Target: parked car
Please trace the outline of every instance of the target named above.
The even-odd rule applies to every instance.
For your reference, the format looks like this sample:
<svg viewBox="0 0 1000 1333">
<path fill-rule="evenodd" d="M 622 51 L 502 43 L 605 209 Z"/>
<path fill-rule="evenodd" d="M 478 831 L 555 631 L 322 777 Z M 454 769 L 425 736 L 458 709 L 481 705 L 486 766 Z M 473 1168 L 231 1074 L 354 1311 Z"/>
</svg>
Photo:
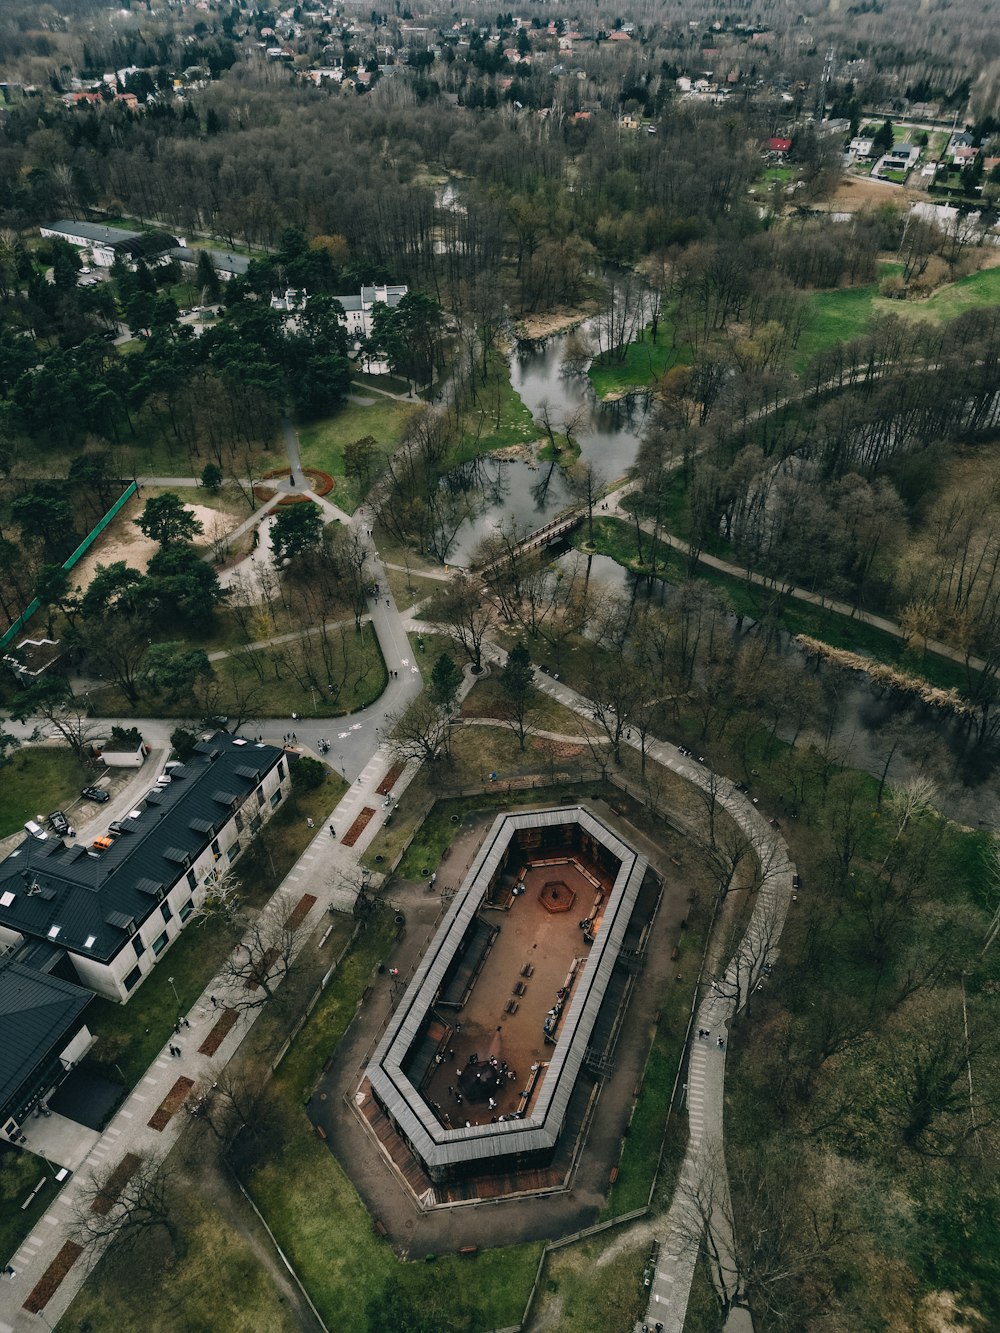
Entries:
<svg viewBox="0 0 1000 1333">
<path fill-rule="evenodd" d="M 89 786 L 81 789 L 81 794 L 82 798 L 96 802 L 100 804 L 106 803 L 110 798 L 108 792 L 101 788 L 94 786 Z"/>
<path fill-rule="evenodd" d="M 108 835 L 112 837 L 116 838 L 122 834 L 123 830 L 122 822 L 118 820 L 114 820 L 109 823 L 108 830 Z"/>
<path fill-rule="evenodd" d="M 48 820 L 50 826 L 57 836 L 62 837 L 71 834 L 72 830 L 68 820 L 64 812 L 60 810 L 56 810 L 51 813 Z"/>
<path fill-rule="evenodd" d="M 46 840 L 48 836 L 47 832 L 36 821 L 30 820 L 23 825 L 25 831 L 32 837 L 38 840 Z"/>
</svg>

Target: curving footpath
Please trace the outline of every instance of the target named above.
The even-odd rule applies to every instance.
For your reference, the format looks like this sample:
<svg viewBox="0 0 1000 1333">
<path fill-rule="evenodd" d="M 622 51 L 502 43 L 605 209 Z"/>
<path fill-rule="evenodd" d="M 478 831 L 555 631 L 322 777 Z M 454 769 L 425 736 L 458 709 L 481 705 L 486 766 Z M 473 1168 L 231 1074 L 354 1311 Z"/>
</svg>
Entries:
<svg viewBox="0 0 1000 1333">
<path fill-rule="evenodd" d="M 713 982 L 698 1006 L 691 1031 L 708 1033 L 693 1040 L 688 1066 L 687 1093 L 689 1143 L 670 1208 L 655 1228 L 660 1247 L 645 1320 L 635 1325 L 636 1332 L 661 1325 L 664 1333 L 682 1333 L 693 1276 L 704 1232 L 720 1302 L 729 1313 L 725 1327 L 733 1333 L 753 1333 L 749 1311 L 740 1305 L 742 1295 L 732 1227 L 732 1209 L 724 1160 L 723 1119 L 725 1062 L 729 1025 L 776 956 L 776 947 L 792 897 L 794 868 L 783 839 L 747 797 L 699 763 L 690 763 L 672 743 L 647 740 L 647 755 L 703 790 L 713 790 L 718 802 L 748 838 L 760 863 L 763 881 L 744 937 L 725 974 Z M 585 696 L 550 677 L 538 674 L 535 682 L 541 690 L 584 717 L 592 708 Z M 639 749 L 639 738 L 626 741 Z"/>
</svg>

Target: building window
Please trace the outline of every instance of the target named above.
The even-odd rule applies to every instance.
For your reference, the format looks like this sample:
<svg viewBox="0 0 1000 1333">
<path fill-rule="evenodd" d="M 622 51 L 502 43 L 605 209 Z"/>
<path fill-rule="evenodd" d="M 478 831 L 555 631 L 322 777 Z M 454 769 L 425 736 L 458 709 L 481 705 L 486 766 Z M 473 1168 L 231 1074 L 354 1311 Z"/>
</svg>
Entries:
<svg viewBox="0 0 1000 1333">
<path fill-rule="evenodd" d="M 135 953 L 138 958 L 141 958 L 145 950 L 145 945 L 137 933 L 132 939 L 132 943 Z"/>
<path fill-rule="evenodd" d="M 197 880 L 195 872 L 192 868 L 187 873 L 186 877 L 188 885 L 192 892 L 197 888 Z"/>
<path fill-rule="evenodd" d="M 181 922 L 186 922 L 194 910 L 194 906 L 193 899 L 189 899 L 180 907 L 178 915 Z"/>
<path fill-rule="evenodd" d="M 123 985 L 126 991 L 130 991 L 136 986 L 142 975 L 140 967 L 137 966 L 124 978 Z"/>
<path fill-rule="evenodd" d="M 282 798 L 282 793 L 281 789 L 277 789 L 272 795 L 270 799 L 270 804 L 272 809 L 277 807 Z"/>
<path fill-rule="evenodd" d="M 166 946 L 168 941 L 168 934 L 165 930 L 152 944 L 152 948 L 154 956 L 158 956 Z"/>
<path fill-rule="evenodd" d="M 256 791 L 257 803 L 259 807 L 263 806 L 265 801 L 265 794 L 262 786 L 259 786 Z"/>
<path fill-rule="evenodd" d="M 165 902 L 161 904 L 161 914 L 165 923 L 168 923 L 172 918 L 173 914 L 169 903 Z"/>
<path fill-rule="evenodd" d="M 239 855 L 241 848 L 239 841 L 236 841 L 228 850 L 228 860 L 231 865 Z"/>
<path fill-rule="evenodd" d="M 261 815 L 257 814 L 251 818 L 250 825 L 250 829 L 251 835 L 256 835 L 262 825 Z"/>
<path fill-rule="evenodd" d="M 278 761 L 277 769 L 279 781 L 284 781 L 285 777 L 285 763 L 284 758 Z"/>
<path fill-rule="evenodd" d="M 211 843 L 211 851 L 216 858 L 220 858 L 221 854 L 218 838 Z"/>
<path fill-rule="evenodd" d="M 235 825 L 238 833 L 242 833 L 244 826 L 243 818 L 241 812 L 237 811 L 235 814 Z"/>
</svg>

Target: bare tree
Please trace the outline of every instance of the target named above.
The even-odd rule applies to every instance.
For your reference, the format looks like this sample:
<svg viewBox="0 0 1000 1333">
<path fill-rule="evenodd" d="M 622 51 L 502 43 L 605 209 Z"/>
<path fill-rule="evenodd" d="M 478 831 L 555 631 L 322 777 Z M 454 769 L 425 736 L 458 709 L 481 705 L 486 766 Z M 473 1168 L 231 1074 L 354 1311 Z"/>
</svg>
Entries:
<svg viewBox="0 0 1000 1333">
<path fill-rule="evenodd" d="M 432 761 L 448 751 L 451 721 L 451 710 L 443 704 L 435 702 L 425 691 L 402 711 L 389 717 L 387 724 L 390 751 L 394 757 L 401 760 L 418 759 L 422 761 Z"/>
<path fill-rule="evenodd" d="M 229 1152 L 238 1136 L 252 1140 L 273 1139 L 273 1131 L 280 1117 L 265 1069 L 248 1065 L 236 1068 L 231 1064 L 208 1076 L 189 1109 L 217 1140 L 223 1152 Z"/>
<path fill-rule="evenodd" d="M 156 1230 L 165 1231 L 175 1252 L 180 1252 L 179 1235 L 173 1219 L 172 1173 L 164 1158 L 148 1153 L 128 1154 L 121 1162 L 98 1168 L 78 1189 L 69 1226 L 71 1237 L 95 1257 L 112 1246 L 119 1253 L 130 1253 L 145 1235 Z"/>
<path fill-rule="evenodd" d="M 427 617 L 444 624 L 465 653 L 476 672 L 481 671 L 483 643 L 492 619 L 493 606 L 485 596 L 479 578 L 462 573 L 457 575 L 448 589 L 428 610 Z"/>
<path fill-rule="evenodd" d="M 302 926 L 294 921 L 294 908 L 273 902 L 255 917 L 244 919 L 242 941 L 226 957 L 220 973 L 231 989 L 227 1001 L 228 1006 L 241 1012 L 259 1008 L 273 998 L 277 987 L 294 972 L 296 957 L 305 932 Z"/>
</svg>

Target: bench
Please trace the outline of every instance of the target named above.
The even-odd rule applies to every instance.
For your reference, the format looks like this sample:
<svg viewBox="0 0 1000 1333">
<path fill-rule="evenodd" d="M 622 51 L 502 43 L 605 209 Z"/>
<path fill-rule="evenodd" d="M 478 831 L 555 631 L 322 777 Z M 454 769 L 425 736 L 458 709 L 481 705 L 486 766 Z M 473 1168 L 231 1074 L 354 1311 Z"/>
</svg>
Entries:
<svg viewBox="0 0 1000 1333">
<path fill-rule="evenodd" d="M 509 1015 L 512 1015 L 516 1013 L 519 1007 L 518 1003 L 515 999 L 511 999 L 506 1002 L 504 1012 Z"/>
<path fill-rule="evenodd" d="M 534 967 L 530 963 L 526 963 L 521 970 L 521 976 L 525 978 L 529 978 L 533 975 Z"/>
<path fill-rule="evenodd" d="M 513 993 L 517 996 L 523 996 L 526 992 L 526 987 L 523 981 L 518 981 L 513 989 Z"/>
</svg>

